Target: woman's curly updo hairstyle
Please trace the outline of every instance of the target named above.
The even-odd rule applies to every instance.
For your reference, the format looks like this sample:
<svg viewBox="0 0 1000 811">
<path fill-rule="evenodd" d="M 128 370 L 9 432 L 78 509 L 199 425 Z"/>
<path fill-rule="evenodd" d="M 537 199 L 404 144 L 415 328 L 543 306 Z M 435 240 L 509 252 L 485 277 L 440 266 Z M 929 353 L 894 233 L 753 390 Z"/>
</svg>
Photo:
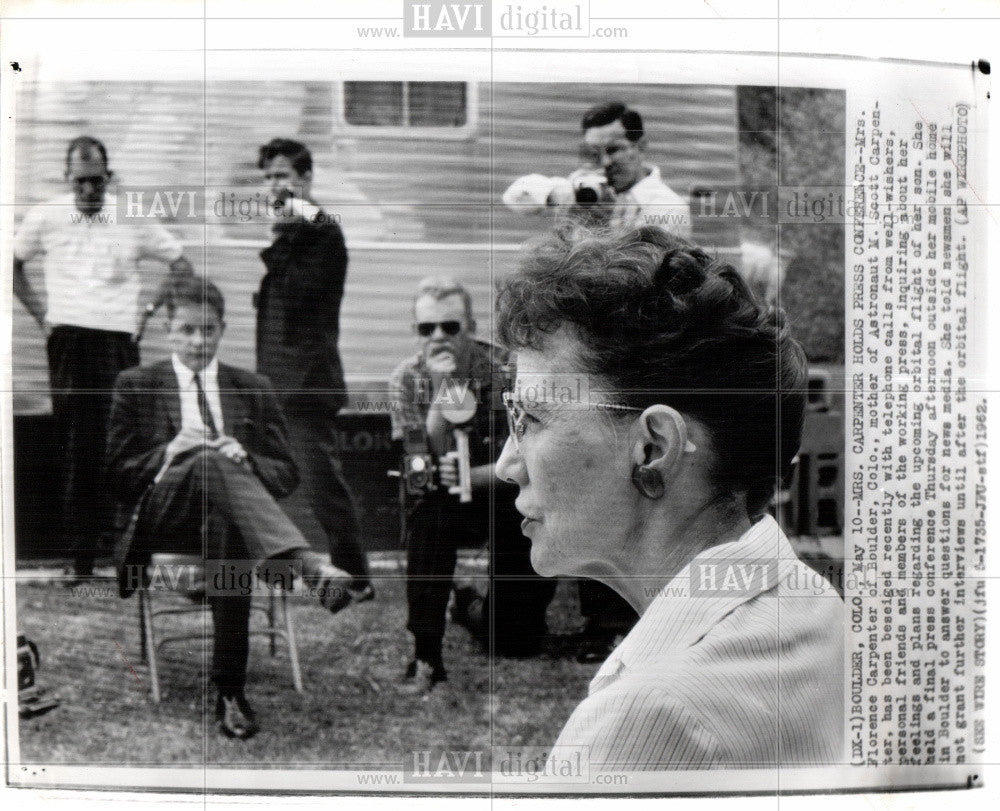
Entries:
<svg viewBox="0 0 1000 811">
<path fill-rule="evenodd" d="M 614 231 L 590 231 L 576 227 L 558 228 L 530 246 L 517 271 L 499 284 L 497 302 L 498 336 L 507 349 L 542 349 L 546 337 L 565 325 L 581 345 L 581 370 L 598 378 L 624 404 L 643 408 L 660 402 L 700 422 L 709 433 L 714 456 L 709 475 L 720 496 L 743 496 L 751 518 L 764 512 L 777 484 L 787 476 L 801 440 L 807 388 L 807 365 L 802 347 L 788 334 L 783 311 L 758 302 L 736 269 L 658 227 L 646 226 Z"/>
</svg>

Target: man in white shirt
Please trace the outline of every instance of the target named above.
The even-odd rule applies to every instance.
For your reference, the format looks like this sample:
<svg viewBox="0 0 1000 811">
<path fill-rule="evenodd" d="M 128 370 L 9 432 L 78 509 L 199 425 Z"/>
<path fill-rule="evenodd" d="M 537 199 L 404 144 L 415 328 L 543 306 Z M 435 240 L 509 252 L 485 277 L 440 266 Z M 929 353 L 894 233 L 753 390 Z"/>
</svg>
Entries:
<svg viewBox="0 0 1000 811">
<path fill-rule="evenodd" d="M 147 257 L 169 265 L 171 280 L 191 275 L 192 270 L 178 241 L 156 222 L 119 223 L 106 187 L 112 177 L 103 143 L 83 135 L 69 142 L 65 176 L 72 192 L 29 210 L 14 237 L 14 293 L 37 322 L 46 338 L 57 446 L 62 450 L 62 505 L 64 542 L 73 561 L 73 582 L 91 576 L 100 536 L 108 526 L 102 467 L 112 387 L 119 371 L 139 364 L 138 340 L 152 304 L 140 307 L 143 279 L 137 263 Z M 31 259 L 40 261 L 44 284 L 44 294 L 31 286 L 25 266 Z"/>
<path fill-rule="evenodd" d="M 503 202 L 514 211 L 531 214 L 548 209 L 554 210 L 557 216 L 586 224 L 618 227 L 654 225 L 685 239 L 691 239 L 691 220 L 688 202 L 662 182 L 659 168 L 644 162 L 647 141 L 641 115 L 618 100 L 591 107 L 582 118 L 583 139 L 579 151 L 584 165 L 566 178 L 531 174 L 517 179 L 503 194 Z M 579 581 L 580 612 L 586 620 L 577 657 L 580 662 L 603 660 L 620 634 L 628 630 L 635 619 L 635 613 L 619 596 L 598 582 Z"/>
<path fill-rule="evenodd" d="M 549 208 L 592 222 L 596 221 L 614 226 L 625 225 L 656 225 L 677 236 L 687 239 L 691 238 L 691 220 L 687 201 L 667 186 L 661 178 L 659 168 L 644 162 L 646 140 L 641 115 L 621 102 L 616 101 L 598 105 L 587 111 L 582 120 L 583 140 L 580 149 L 583 166 L 566 178 L 530 174 L 517 179 L 504 193 L 502 202 L 515 211 L 533 213 Z"/>
</svg>

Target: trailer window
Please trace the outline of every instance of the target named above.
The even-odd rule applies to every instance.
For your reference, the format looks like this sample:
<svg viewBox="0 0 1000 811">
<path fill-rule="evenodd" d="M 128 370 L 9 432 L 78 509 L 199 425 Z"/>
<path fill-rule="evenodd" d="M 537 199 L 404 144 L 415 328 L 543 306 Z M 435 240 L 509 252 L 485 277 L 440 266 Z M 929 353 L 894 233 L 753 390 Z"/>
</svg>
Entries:
<svg viewBox="0 0 1000 811">
<path fill-rule="evenodd" d="M 464 82 L 414 82 L 346 81 L 344 85 L 344 120 L 348 125 L 367 127 L 435 128 L 460 128 L 468 123 L 468 100 L 467 87 Z"/>
</svg>

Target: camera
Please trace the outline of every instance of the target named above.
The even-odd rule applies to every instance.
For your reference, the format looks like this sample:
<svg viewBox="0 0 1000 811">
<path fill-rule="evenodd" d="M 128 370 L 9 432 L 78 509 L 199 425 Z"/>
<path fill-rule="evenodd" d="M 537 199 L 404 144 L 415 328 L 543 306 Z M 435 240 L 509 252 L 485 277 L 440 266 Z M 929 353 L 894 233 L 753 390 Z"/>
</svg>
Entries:
<svg viewBox="0 0 1000 811">
<path fill-rule="evenodd" d="M 588 172 L 579 175 L 572 179 L 572 184 L 575 202 L 577 205 L 586 207 L 613 202 L 615 198 L 614 191 L 609 185 L 605 176 L 595 172 Z"/>
<path fill-rule="evenodd" d="M 439 467 L 434 464 L 434 459 L 429 449 L 426 434 L 420 428 L 411 428 L 406 430 L 403 440 L 403 456 L 402 469 L 398 471 L 390 471 L 389 475 L 402 479 L 402 491 L 409 496 L 421 496 L 442 488 L 438 475 Z M 452 433 L 456 449 L 444 455 L 442 459 L 452 460 L 457 464 L 458 484 L 447 487 L 447 492 L 458 496 L 460 503 L 466 503 L 472 500 L 470 447 L 468 431 L 457 427 Z"/>
<path fill-rule="evenodd" d="M 401 474 L 406 493 L 412 496 L 419 496 L 438 489 L 434 479 L 436 469 L 433 458 L 429 450 L 425 433 L 419 429 L 412 428 L 407 430 L 403 440 L 404 452 Z"/>
</svg>

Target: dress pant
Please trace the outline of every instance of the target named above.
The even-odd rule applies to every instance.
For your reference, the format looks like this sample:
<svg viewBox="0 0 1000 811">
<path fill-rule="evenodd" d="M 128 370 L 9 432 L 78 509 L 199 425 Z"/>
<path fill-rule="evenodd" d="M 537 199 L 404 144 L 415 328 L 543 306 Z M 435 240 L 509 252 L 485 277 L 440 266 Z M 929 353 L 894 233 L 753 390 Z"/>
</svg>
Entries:
<svg viewBox="0 0 1000 811">
<path fill-rule="evenodd" d="M 110 528 L 111 510 L 107 495 L 104 465 L 106 438 L 114 385 L 119 372 L 139 364 L 139 348 L 128 333 L 69 326 L 55 326 L 46 342 L 56 440 L 61 456 L 61 496 L 63 542 L 78 574 L 89 573 L 98 554 L 99 538 Z"/>
<path fill-rule="evenodd" d="M 558 580 L 540 576 L 534 571 L 530 561 L 531 541 L 522 534 L 520 528 L 522 517 L 513 506 L 512 498 L 504 499 L 497 495 L 494 522 L 494 543 L 491 559 L 491 578 L 483 606 L 484 614 L 492 631 L 494 650 L 499 655 L 530 655 L 537 653 L 547 632 L 546 611 L 555 593 Z"/>
<path fill-rule="evenodd" d="M 492 514 L 488 497 L 462 505 L 452 496 L 439 491 L 429 495 L 415 508 L 408 524 L 407 596 L 408 604 L 408 630 L 414 635 L 417 658 L 439 665 L 448 604 L 459 546 L 476 547 L 491 541 L 491 520 L 493 524 L 488 590 L 474 609 L 476 616 L 465 623 L 488 650 L 491 634 L 497 654 L 533 653 L 546 632 L 545 611 L 555 591 L 556 580 L 539 577 L 530 566 L 530 542 L 520 532 L 520 516 L 513 506 L 513 498 L 497 491 Z"/>
<path fill-rule="evenodd" d="M 408 612 L 407 628 L 414 637 L 416 658 L 441 667 L 442 644 L 446 623 L 446 612 L 451 590 L 459 544 L 470 537 L 482 537 L 474 503 L 460 504 L 450 495 L 435 492 L 426 495 L 414 508 L 407 526 L 407 574 L 406 589 Z"/>
<path fill-rule="evenodd" d="M 366 554 L 361 548 L 357 502 L 346 481 L 337 450 L 336 417 L 323 412 L 304 397 L 291 399 L 284 407 L 291 450 L 301 477 L 300 485 L 285 503 L 285 509 L 305 536 L 311 540 L 318 534 L 322 535 L 334 565 L 352 575 L 357 586 L 367 585 L 370 575 Z"/>
<path fill-rule="evenodd" d="M 171 552 L 201 555 L 206 560 L 214 561 L 230 580 L 212 581 L 216 570 L 205 572 L 208 579 L 207 599 L 213 615 L 213 680 L 220 689 L 238 689 L 245 685 L 249 646 L 249 623 L 252 594 L 238 586 L 224 587 L 230 583 L 248 583 L 257 562 L 308 546 L 305 540 L 249 467 L 231 462 L 215 450 L 193 450 L 175 461 L 148 495 L 143 511 L 141 530 L 142 544 L 148 552 Z"/>
</svg>

